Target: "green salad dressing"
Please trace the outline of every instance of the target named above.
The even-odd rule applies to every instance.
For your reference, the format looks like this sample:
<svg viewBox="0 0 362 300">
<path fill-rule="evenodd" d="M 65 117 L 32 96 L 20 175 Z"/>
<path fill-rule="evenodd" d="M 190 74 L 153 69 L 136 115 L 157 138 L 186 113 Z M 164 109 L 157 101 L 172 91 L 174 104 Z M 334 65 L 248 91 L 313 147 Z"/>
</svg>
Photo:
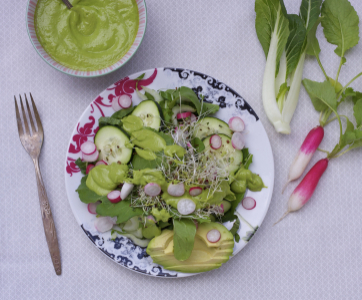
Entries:
<svg viewBox="0 0 362 300">
<path fill-rule="evenodd" d="M 130 48 L 135 39 L 138 30 L 139 20 L 138 8 L 135 0 L 69 0 L 74 7 L 69 10 L 61 0 L 38 0 L 34 20 L 38 40 L 45 50 L 53 59 L 70 68 L 85 71 L 92 71 L 101 69 L 109 66 L 115 63 L 123 57 Z"/>
</svg>

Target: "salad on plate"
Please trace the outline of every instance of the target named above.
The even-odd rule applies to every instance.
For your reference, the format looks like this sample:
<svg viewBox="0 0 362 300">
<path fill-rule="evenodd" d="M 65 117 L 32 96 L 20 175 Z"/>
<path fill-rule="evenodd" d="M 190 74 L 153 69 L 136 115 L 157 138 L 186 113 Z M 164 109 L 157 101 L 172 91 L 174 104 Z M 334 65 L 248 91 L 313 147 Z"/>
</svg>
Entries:
<svg viewBox="0 0 362 300">
<path fill-rule="evenodd" d="M 174 89 L 156 91 L 143 86 L 144 94 L 136 88 L 137 95 L 143 100 L 136 106 L 132 106 L 132 99 L 127 95 L 116 96 L 112 101 L 112 106 L 115 112 L 112 116 L 98 118 L 99 128 L 93 141 L 86 141 L 81 145 L 82 157 L 75 161 L 84 175 L 77 190 L 80 200 L 88 205 L 88 212 L 96 215 L 94 226 L 98 232 L 111 231 L 113 240 L 119 235 L 127 237 L 140 247 L 147 247 L 147 253 L 156 264 L 162 265 L 165 269 L 187 273 L 203 272 L 218 268 L 229 259 L 233 252 L 234 243 L 239 241 L 238 231 L 240 224 L 236 209 L 241 202 L 245 209 L 255 208 L 255 199 L 244 196 L 246 190 L 260 191 L 265 187 L 262 178 L 249 170 L 253 155 L 245 147 L 243 135 L 245 126 L 241 117 L 233 116 L 227 123 L 213 116 L 220 107 L 198 98 L 192 89 L 184 86 Z M 234 222 L 230 230 L 222 224 L 229 221 Z"/>
</svg>

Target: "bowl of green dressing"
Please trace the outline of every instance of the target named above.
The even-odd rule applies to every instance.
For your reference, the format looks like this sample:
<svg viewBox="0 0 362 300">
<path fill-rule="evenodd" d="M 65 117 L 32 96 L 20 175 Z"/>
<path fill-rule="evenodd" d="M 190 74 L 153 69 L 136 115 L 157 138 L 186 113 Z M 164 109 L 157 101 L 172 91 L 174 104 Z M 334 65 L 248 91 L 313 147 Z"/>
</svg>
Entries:
<svg viewBox="0 0 362 300">
<path fill-rule="evenodd" d="M 134 55 L 141 43 L 145 33 L 147 21 L 147 13 L 145 0 L 69 0 L 73 7 L 69 10 L 61 0 L 28 0 L 26 22 L 29 38 L 40 57 L 52 67 L 64 73 L 79 77 L 98 77 L 112 72 L 123 66 Z"/>
</svg>

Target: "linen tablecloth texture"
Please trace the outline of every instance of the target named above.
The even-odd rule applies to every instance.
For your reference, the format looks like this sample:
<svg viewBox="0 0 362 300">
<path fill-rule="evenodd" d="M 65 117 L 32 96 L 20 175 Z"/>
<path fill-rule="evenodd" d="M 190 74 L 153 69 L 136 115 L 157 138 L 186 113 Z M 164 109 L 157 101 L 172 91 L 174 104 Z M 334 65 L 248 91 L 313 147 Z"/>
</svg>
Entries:
<svg viewBox="0 0 362 300">
<path fill-rule="evenodd" d="M 38 56 L 28 38 L 25 25 L 26 1 L 2 0 L 0 10 L 0 88 L 1 98 L 0 121 L 0 156 L 2 160 L 0 171 L 1 198 L 0 223 L 0 299 L 230 299 L 362 299 L 362 272 L 361 245 L 362 225 L 361 176 L 362 150 L 351 151 L 348 155 L 331 162 L 312 199 L 300 212 L 292 214 L 276 226 L 271 226 L 285 212 L 287 199 L 297 183 L 290 184 L 283 196 L 281 192 L 290 165 L 308 131 L 318 124 L 318 117 L 306 92 L 302 86 L 298 107 L 291 124 L 292 134 L 288 136 L 277 134 L 268 121 L 262 107 L 261 92 L 265 58 L 255 32 L 254 0 L 198 0 L 171 1 L 161 0 L 147 0 L 148 22 L 145 38 L 138 51 L 125 67 L 107 76 L 91 79 L 72 78 L 51 68 Z M 249 244 L 235 257 L 220 269 L 189 278 L 168 280 L 144 276 L 123 268 L 110 260 L 92 245 L 75 220 L 66 196 L 64 180 L 65 154 L 71 133 L 78 119 L 88 104 L 103 90 L 116 81 L 137 71 L 161 66 L 190 68 L 213 76 L 236 90 L 250 103 L 260 117 L 270 138 L 275 160 L 275 182 L 273 199 L 263 224 Z M 13 95 L 29 91 L 33 93 L 43 124 L 45 136 L 40 163 L 57 230 L 62 260 L 62 276 L 56 277 L 50 258 L 42 226 L 33 164 L 19 141 L 14 110 Z M 361 43 L 348 53 L 346 66 L 342 69 L 340 80 L 345 83 L 362 70 Z M 325 41 L 320 27 L 318 33 L 322 50 L 321 59 L 328 74 L 334 78 L 339 62 L 333 47 Z M 311 79 L 323 81 L 323 75 L 314 59 L 307 57 L 304 75 Z M 326 127 L 326 134 L 321 146 L 329 150 L 337 142 L 338 128 L 336 123 Z M 298 13 L 300 0 L 285 0 L 288 11 Z M 361 18 L 362 1 L 350 0 Z M 352 116 L 350 104 L 340 108 L 345 113 Z M 317 153 L 313 158 L 309 168 L 325 154 Z M 351 85 L 362 90 L 362 78 Z"/>
</svg>

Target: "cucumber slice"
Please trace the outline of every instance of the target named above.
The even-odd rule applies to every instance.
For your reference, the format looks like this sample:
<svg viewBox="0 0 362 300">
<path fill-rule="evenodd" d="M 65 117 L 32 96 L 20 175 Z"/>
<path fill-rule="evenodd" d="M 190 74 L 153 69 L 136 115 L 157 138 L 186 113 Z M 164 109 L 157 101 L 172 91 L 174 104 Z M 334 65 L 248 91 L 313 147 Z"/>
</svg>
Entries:
<svg viewBox="0 0 362 300">
<path fill-rule="evenodd" d="M 114 162 L 119 163 L 126 164 L 130 161 L 132 154 L 132 149 L 127 148 L 125 145 L 126 143 L 130 143 L 128 136 L 120 129 L 113 126 L 105 126 L 100 129 L 97 133 L 94 141 L 97 148 L 99 152 L 99 160 L 103 160 L 110 164 Z"/>
<path fill-rule="evenodd" d="M 134 115 L 141 118 L 143 122 L 145 127 L 149 127 L 154 129 L 158 131 L 160 129 L 162 116 L 162 111 L 158 104 L 155 101 L 151 100 L 147 100 L 143 101 L 136 107 L 132 113 L 132 115 Z"/>
<path fill-rule="evenodd" d="M 222 141 L 222 145 L 219 149 L 215 150 L 210 147 L 210 141 L 211 135 L 203 140 L 205 147 L 205 156 L 208 157 L 211 155 L 213 159 L 214 157 L 220 161 L 219 167 L 224 169 L 225 168 L 229 174 L 231 174 L 238 170 L 243 160 L 243 155 L 241 150 L 234 149 L 232 145 L 231 138 L 224 134 L 217 134 L 221 137 Z"/>
<path fill-rule="evenodd" d="M 214 134 L 223 134 L 231 138 L 232 136 L 232 132 L 229 128 L 228 124 L 225 122 L 217 118 L 213 117 L 205 117 L 199 121 L 195 130 L 194 137 L 198 138 L 203 139 L 208 136 Z"/>
</svg>

